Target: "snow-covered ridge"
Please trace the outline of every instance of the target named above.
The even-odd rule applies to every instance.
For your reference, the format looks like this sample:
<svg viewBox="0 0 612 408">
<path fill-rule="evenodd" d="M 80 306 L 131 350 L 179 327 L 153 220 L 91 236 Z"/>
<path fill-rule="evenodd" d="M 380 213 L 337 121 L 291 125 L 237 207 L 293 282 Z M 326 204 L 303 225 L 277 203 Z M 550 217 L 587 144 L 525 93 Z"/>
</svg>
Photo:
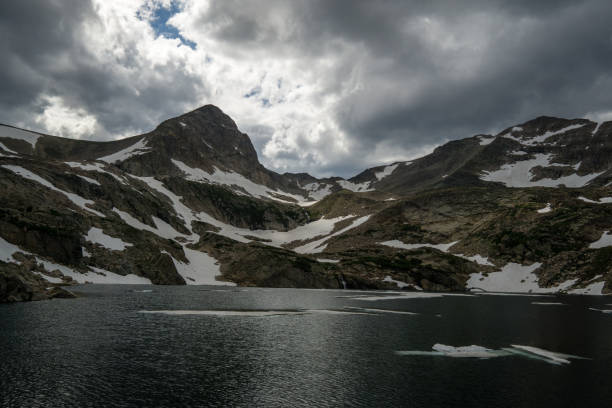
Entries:
<svg viewBox="0 0 612 408">
<path fill-rule="evenodd" d="M 34 149 L 38 140 L 41 136 L 40 134 L 15 128 L 3 125 L 0 125 L 0 138 L 4 137 L 14 139 L 22 140 L 26 142 L 31 144 Z M 5 150 L 9 150 L 5 148 Z"/>
<path fill-rule="evenodd" d="M 64 191 L 56 187 L 48 181 L 26 169 L 22 167 L 13 165 L 2 165 L 2 167 L 7 169 L 20 176 L 38 183 L 52 190 L 60 193 L 64 195 L 77 206 L 100 217 L 105 217 L 105 215 L 86 206 L 91 205 L 95 203 L 76 194 Z"/>
<path fill-rule="evenodd" d="M 113 164 L 112 163 L 124 161 L 131 157 L 144 154 L 150 152 L 151 148 L 147 146 L 146 138 L 139 139 L 139 141 L 132 145 L 115 153 L 105 156 L 96 159 L 102 161 Z"/>
</svg>

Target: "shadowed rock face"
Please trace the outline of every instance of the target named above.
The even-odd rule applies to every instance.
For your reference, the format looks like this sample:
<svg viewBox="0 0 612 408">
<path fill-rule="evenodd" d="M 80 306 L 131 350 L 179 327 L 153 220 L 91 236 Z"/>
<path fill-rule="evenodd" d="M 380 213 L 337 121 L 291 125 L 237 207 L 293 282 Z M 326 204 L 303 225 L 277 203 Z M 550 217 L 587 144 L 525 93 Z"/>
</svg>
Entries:
<svg viewBox="0 0 612 408">
<path fill-rule="evenodd" d="M 471 275 L 496 273 L 508 264 L 527 265 L 542 264 L 534 271 L 539 287 L 554 287 L 571 280 L 570 290 L 603 281 L 605 293 L 612 288 L 612 246 L 605 245 L 605 231 L 612 231 L 612 122 L 597 124 L 584 119 L 537 118 L 494 135 L 479 135 L 447 143 L 423 158 L 368 169 L 348 181 L 338 178 L 318 179 L 307 174 L 278 174 L 263 168 L 247 135 L 240 132 L 233 120 L 216 107 L 208 105 L 164 122 L 149 133 L 113 142 L 91 142 L 41 135 L 0 125 L 0 301 L 36 300 L 68 295 L 58 287 L 79 282 L 146 278 L 153 284 L 189 284 L 197 281 L 193 276 L 204 271 L 219 281 L 251 286 L 381 289 L 465 290 Z M 309 206 L 296 206 L 297 202 L 311 202 Z"/>
</svg>

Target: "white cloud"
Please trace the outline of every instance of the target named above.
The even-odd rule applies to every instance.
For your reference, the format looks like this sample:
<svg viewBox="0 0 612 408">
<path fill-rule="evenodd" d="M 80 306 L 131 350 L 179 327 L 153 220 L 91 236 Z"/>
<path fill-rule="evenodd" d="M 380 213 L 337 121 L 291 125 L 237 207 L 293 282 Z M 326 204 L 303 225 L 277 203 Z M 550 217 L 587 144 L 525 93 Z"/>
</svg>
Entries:
<svg viewBox="0 0 612 408">
<path fill-rule="evenodd" d="M 81 138 L 95 135 L 98 128 L 98 123 L 96 118 L 85 110 L 81 108 L 72 108 L 66 105 L 61 97 L 57 96 L 43 96 L 42 101 L 46 106 L 42 112 L 36 116 L 35 121 L 46 129 L 51 134 L 74 138 Z"/>
</svg>

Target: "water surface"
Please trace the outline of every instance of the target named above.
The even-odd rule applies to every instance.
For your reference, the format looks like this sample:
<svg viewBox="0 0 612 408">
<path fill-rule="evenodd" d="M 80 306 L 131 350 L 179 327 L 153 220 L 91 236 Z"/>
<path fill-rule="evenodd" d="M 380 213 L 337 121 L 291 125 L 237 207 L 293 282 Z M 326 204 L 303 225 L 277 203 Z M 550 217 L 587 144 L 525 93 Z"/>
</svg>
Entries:
<svg viewBox="0 0 612 408">
<path fill-rule="evenodd" d="M 82 296 L 77 299 L 62 299 L 0 306 L 0 407 L 128 406 L 364 406 L 447 407 L 451 406 L 506 407 L 529 406 L 602 407 L 612 402 L 612 315 L 591 309 L 609 309 L 610 297 L 457 296 L 405 299 L 378 292 L 379 301 L 359 298 L 367 293 L 350 291 L 242 288 L 86 285 L 75 288 Z M 542 359 L 508 356 L 496 358 L 456 358 L 440 355 L 400 355 L 402 351 L 430 351 L 435 344 L 454 346 L 476 345 L 496 350 L 518 344 L 589 359 L 571 359 L 569 364 L 554 365 Z"/>
</svg>

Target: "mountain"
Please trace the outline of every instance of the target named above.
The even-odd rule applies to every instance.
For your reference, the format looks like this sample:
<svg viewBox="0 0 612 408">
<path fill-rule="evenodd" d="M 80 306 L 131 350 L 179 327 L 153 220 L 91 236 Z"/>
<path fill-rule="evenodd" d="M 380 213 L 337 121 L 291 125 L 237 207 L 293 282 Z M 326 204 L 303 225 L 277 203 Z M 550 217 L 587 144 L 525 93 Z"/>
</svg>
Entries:
<svg viewBox="0 0 612 408">
<path fill-rule="evenodd" d="M 369 169 L 350 179 L 334 178 L 318 179 L 307 174 L 275 173 L 261 165 L 248 136 L 240 131 L 232 119 L 215 106 L 208 105 L 164 122 L 149 133 L 111 142 L 97 142 L 65 139 L 0 124 L 0 301 L 27 300 L 71 295 L 60 287 L 76 283 L 228 284 L 257 286 L 462 291 L 469 290 L 592 293 L 611 292 L 612 281 L 612 122 L 596 123 L 583 119 L 540 118 L 509 128 L 496 135 L 479 135 L 447 143 L 423 158 Z"/>
</svg>

